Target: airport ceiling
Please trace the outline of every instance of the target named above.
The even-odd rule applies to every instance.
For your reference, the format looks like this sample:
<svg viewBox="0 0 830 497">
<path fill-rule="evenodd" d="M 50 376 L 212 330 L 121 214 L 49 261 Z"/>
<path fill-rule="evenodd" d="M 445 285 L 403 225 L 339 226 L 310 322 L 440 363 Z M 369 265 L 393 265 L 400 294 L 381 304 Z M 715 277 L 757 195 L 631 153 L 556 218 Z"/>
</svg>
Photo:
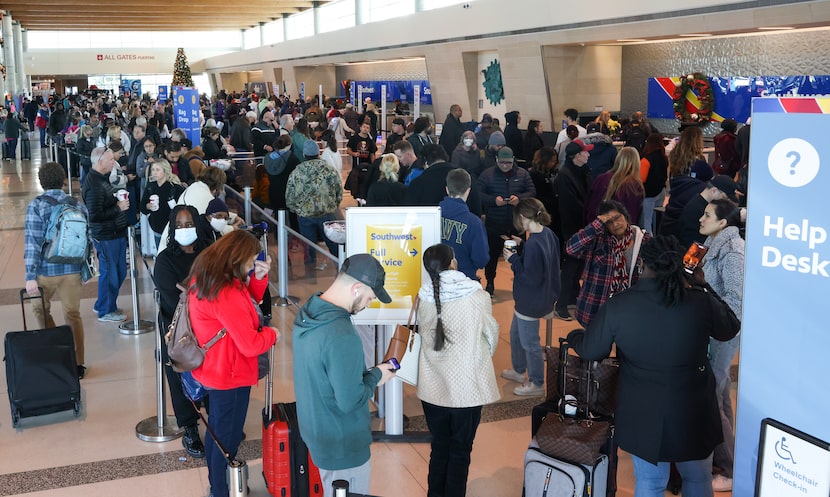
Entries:
<svg viewBox="0 0 830 497">
<path fill-rule="evenodd" d="M 13 19 L 19 21 L 24 29 L 39 30 L 80 30 L 103 31 L 126 30 L 134 31 L 225 30 L 246 29 L 281 18 L 285 14 L 293 14 L 312 8 L 315 3 L 322 4 L 329 0 L 312 1 L 300 0 L 246 0 L 238 3 L 230 0 L 143 0 L 135 2 L 122 2 L 110 0 L 0 0 L 0 9 L 10 13 Z"/>
</svg>

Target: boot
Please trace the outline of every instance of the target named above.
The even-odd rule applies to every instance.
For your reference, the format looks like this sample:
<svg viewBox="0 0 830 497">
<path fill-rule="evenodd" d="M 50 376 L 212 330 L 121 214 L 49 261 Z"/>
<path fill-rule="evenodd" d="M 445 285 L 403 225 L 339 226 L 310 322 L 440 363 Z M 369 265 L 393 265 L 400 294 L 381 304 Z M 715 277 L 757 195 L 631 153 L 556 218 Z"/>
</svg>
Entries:
<svg viewBox="0 0 830 497">
<path fill-rule="evenodd" d="M 205 458 L 205 448 L 199 434 L 198 426 L 195 425 L 185 427 L 182 443 L 188 455 L 194 458 Z"/>
</svg>

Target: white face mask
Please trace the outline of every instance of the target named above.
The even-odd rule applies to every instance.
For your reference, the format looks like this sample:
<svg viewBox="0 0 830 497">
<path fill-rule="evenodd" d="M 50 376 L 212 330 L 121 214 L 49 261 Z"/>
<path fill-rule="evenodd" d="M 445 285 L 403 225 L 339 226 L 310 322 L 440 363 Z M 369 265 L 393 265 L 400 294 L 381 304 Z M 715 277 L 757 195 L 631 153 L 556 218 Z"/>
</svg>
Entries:
<svg viewBox="0 0 830 497">
<path fill-rule="evenodd" d="M 197 240 L 197 236 L 196 227 L 190 228 L 179 228 L 175 229 L 174 238 L 181 246 L 190 246 Z"/>
<path fill-rule="evenodd" d="M 473 139 L 464 139 L 462 142 L 465 147 L 470 147 L 473 145 L 474 141 Z"/>
<path fill-rule="evenodd" d="M 217 218 L 211 218 L 210 223 L 211 227 L 217 232 L 222 233 L 228 223 L 227 219 Z"/>
</svg>

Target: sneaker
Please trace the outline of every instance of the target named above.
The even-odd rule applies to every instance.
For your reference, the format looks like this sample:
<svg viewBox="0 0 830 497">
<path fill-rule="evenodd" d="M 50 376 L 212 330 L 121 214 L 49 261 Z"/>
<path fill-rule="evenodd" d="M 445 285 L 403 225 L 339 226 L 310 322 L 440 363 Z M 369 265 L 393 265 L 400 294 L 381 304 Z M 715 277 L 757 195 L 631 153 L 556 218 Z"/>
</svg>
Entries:
<svg viewBox="0 0 830 497">
<path fill-rule="evenodd" d="M 98 320 L 104 322 L 121 322 L 126 320 L 126 316 L 118 311 L 114 311 L 98 317 Z"/>
<path fill-rule="evenodd" d="M 194 425 L 185 427 L 184 434 L 182 440 L 182 444 L 184 447 L 187 454 L 194 458 L 205 458 L 205 448 L 199 434 L 198 427 Z"/>
<path fill-rule="evenodd" d="M 501 377 L 508 380 L 516 382 L 521 384 L 525 383 L 526 379 L 525 374 L 516 372 L 513 368 L 509 369 L 504 369 L 501 373 Z"/>
<path fill-rule="evenodd" d="M 87 367 L 86 369 L 86 367 L 82 365 L 78 365 L 77 368 L 78 379 L 83 379 L 85 375 Z"/>
<path fill-rule="evenodd" d="M 554 310 L 553 315 L 554 318 L 559 319 L 565 321 L 572 321 L 573 319 L 569 313 L 568 312 L 562 313 L 559 312 L 561 311 Z"/>
<path fill-rule="evenodd" d="M 713 477 L 712 482 L 713 492 L 731 492 L 733 487 L 733 479 L 726 477 L 722 475 L 718 474 Z"/>
<path fill-rule="evenodd" d="M 542 385 L 536 385 L 531 382 L 526 382 L 519 386 L 514 389 L 514 394 L 520 396 L 540 396 L 544 394 L 544 389 Z"/>
</svg>

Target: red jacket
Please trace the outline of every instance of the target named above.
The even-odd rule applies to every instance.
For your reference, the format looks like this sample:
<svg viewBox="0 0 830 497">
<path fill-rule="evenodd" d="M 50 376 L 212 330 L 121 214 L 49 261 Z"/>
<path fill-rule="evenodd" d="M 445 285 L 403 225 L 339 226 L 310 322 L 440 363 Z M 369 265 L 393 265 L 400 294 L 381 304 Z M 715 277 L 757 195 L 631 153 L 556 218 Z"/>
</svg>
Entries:
<svg viewBox="0 0 830 497">
<path fill-rule="evenodd" d="M 267 277 L 257 281 L 252 277 L 247 287 L 238 281 L 220 290 L 217 300 L 210 301 L 197 299 L 195 292 L 190 294 L 189 309 L 192 328 L 200 344 L 205 345 L 223 326 L 227 331 L 226 336 L 217 341 L 207 352 L 203 364 L 192 372 L 194 378 L 209 388 L 227 390 L 257 384 L 258 368 L 257 356 L 267 351 L 276 340 L 276 332 L 273 328 L 265 327 L 259 332 L 259 318 L 252 299 L 261 300 L 268 282 Z"/>
</svg>

